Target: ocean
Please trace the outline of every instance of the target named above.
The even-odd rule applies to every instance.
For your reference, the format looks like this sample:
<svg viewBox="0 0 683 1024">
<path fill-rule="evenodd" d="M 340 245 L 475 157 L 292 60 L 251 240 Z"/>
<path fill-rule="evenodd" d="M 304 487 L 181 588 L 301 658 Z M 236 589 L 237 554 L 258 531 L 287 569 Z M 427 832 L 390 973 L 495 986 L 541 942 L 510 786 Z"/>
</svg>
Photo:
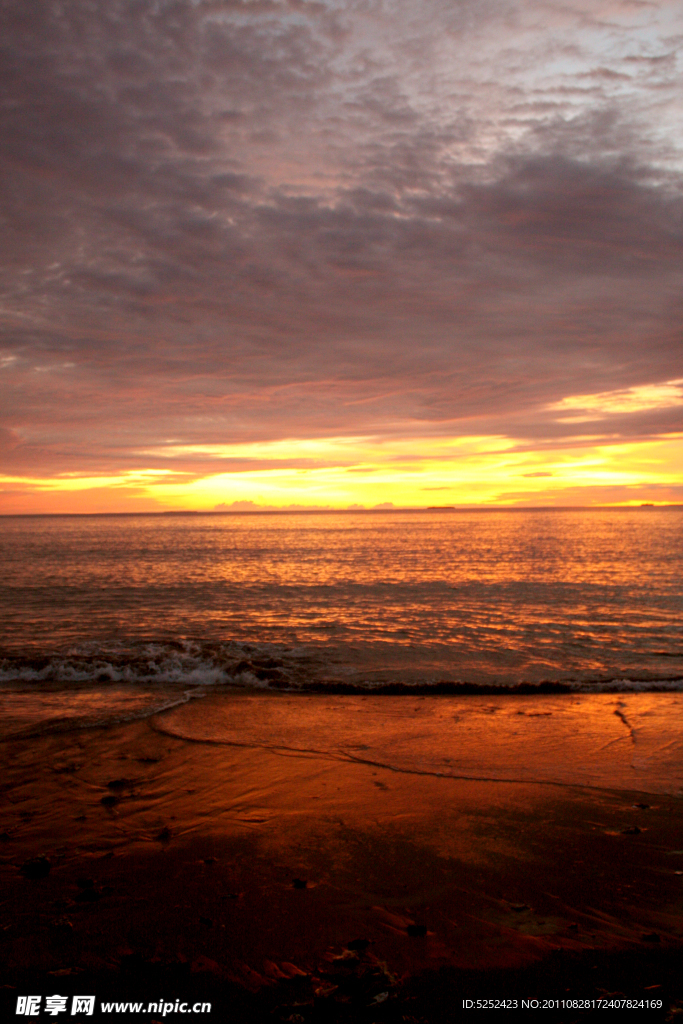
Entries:
<svg viewBox="0 0 683 1024">
<path fill-rule="evenodd" d="M 679 1002 L 680 982 L 683 774 L 682 509 L 626 509 L 6 517 L 1 520 L 0 742 L 5 799 L 0 827 L 3 904 L 0 945 L 10 1015 L 25 993 L 93 994 L 100 1000 L 208 999 L 221 1019 L 446 1020 L 442 1009 L 472 995 L 598 999 L 606 992 Z M 249 1011 L 250 993 L 267 1012 Z M 375 1016 L 378 993 L 388 1014 Z"/>
<path fill-rule="evenodd" d="M 0 522 L 0 692 L 3 734 L 121 721 L 150 714 L 219 690 L 393 694 L 438 693 L 500 694 L 683 690 L 683 510 L 676 508 L 609 509 L 305 513 L 121 515 L 4 517 Z"/>
</svg>

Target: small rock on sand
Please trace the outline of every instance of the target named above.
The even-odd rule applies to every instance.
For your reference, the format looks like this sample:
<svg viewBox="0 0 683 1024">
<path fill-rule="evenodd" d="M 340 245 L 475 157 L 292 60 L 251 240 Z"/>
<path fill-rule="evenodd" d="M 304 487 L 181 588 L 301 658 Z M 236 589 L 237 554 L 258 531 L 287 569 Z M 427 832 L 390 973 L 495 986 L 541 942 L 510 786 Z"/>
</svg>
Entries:
<svg viewBox="0 0 683 1024">
<path fill-rule="evenodd" d="M 77 893 L 74 898 L 77 902 L 95 902 L 99 900 L 102 894 L 97 890 L 93 888 L 84 888 Z"/>
<path fill-rule="evenodd" d="M 20 868 L 21 874 L 28 879 L 36 880 L 44 878 L 49 874 L 51 867 L 49 860 L 43 855 L 26 861 Z"/>
<path fill-rule="evenodd" d="M 407 927 L 407 932 L 409 936 L 414 937 L 424 937 L 427 933 L 427 929 L 425 925 L 417 924 L 409 924 Z"/>
<path fill-rule="evenodd" d="M 362 951 L 366 950 L 371 943 L 370 940 L 363 938 L 360 938 L 353 940 L 347 944 L 346 949 L 353 951 Z"/>
</svg>

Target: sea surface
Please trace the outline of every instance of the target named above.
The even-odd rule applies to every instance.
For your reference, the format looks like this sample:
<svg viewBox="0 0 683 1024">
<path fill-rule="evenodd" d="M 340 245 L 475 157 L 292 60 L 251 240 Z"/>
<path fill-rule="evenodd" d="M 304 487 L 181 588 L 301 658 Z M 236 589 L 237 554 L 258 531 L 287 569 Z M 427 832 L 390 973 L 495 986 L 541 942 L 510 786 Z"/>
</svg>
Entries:
<svg viewBox="0 0 683 1024">
<path fill-rule="evenodd" d="M 683 508 L 617 509 L 134 515 L 2 517 L 0 525 L 0 734 L 7 736 L 133 719 L 224 690 L 393 694 L 465 693 L 509 695 L 683 690 Z"/>
</svg>

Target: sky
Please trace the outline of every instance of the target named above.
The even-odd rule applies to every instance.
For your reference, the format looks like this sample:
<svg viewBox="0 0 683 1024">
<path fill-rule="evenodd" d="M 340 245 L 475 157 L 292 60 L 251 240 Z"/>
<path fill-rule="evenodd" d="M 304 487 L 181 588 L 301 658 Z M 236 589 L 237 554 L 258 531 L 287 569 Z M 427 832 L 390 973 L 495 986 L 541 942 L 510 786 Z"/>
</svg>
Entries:
<svg viewBox="0 0 683 1024">
<path fill-rule="evenodd" d="M 1 28 L 0 513 L 463 505 L 585 505 L 683 502 L 683 6 L 676 0 L 56 0 L 0 0 Z"/>
</svg>

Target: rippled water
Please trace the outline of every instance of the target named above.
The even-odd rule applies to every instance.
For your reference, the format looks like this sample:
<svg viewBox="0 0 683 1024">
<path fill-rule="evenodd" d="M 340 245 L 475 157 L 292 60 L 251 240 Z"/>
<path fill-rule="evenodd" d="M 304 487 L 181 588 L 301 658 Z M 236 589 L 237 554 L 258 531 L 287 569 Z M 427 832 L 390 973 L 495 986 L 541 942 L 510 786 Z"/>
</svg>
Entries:
<svg viewBox="0 0 683 1024">
<path fill-rule="evenodd" d="M 547 681 L 585 687 L 663 685 L 678 689 L 683 675 L 683 509 L 633 509 L 309 514 L 41 517 L 6 517 L 0 521 L 0 641 L 5 694 L 89 687 L 133 687 L 160 700 L 157 687 L 222 684 L 287 687 L 462 682 L 475 686 L 510 686 Z"/>
</svg>

